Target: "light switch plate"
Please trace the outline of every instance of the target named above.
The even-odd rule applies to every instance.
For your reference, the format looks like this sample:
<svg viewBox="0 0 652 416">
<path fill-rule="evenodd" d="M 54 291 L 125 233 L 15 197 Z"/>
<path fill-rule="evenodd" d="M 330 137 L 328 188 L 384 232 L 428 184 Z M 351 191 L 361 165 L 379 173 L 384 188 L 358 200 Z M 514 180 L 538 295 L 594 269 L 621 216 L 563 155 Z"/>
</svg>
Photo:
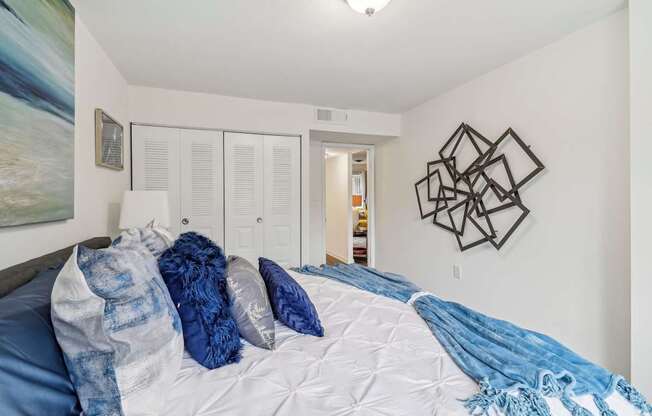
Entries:
<svg viewBox="0 0 652 416">
<path fill-rule="evenodd" d="M 460 280 L 461 278 L 461 269 L 459 265 L 458 264 L 454 264 L 453 267 L 453 278 L 457 280 Z"/>
</svg>

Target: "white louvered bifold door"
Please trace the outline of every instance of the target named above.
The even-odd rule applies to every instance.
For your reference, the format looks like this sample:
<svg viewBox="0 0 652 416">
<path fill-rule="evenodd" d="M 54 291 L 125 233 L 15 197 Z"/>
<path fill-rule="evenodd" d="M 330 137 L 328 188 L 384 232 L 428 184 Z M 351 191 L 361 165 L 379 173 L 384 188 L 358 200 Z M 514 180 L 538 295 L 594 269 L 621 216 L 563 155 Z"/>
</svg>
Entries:
<svg viewBox="0 0 652 416">
<path fill-rule="evenodd" d="M 133 190 L 148 190 L 167 191 L 169 196 L 170 218 L 170 231 L 176 235 L 180 232 L 180 220 L 179 145 L 179 130 L 161 127 L 142 126 L 134 125 L 132 130 L 133 184 Z"/>
<path fill-rule="evenodd" d="M 246 259 L 257 267 L 258 263 L 258 258 L 263 252 L 263 158 L 264 136 L 252 134 L 234 133 L 224 133 L 224 153 L 225 173 L 224 177 L 225 201 L 225 250 L 228 255 L 237 255 Z"/>
<path fill-rule="evenodd" d="M 180 145 L 180 228 L 182 233 L 192 231 L 202 234 L 211 239 L 220 246 L 223 246 L 223 238 L 222 185 L 222 147 L 223 133 L 218 131 L 181 129 L 179 147 Z"/>
<path fill-rule="evenodd" d="M 265 136 L 264 145 L 264 213 L 263 217 L 264 235 L 264 241 L 263 256 L 269 258 L 286 267 L 300 266 L 300 141 L 299 137 Z"/>
</svg>

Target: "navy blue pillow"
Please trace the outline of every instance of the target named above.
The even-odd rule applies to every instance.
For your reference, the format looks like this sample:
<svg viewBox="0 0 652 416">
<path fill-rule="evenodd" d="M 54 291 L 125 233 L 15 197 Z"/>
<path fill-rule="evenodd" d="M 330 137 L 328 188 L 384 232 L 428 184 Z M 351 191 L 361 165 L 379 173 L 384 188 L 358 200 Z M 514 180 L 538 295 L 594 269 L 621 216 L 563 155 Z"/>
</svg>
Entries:
<svg viewBox="0 0 652 416">
<path fill-rule="evenodd" d="M 180 316 L 186 349 L 195 360 L 206 368 L 214 369 L 240 360 L 241 343 L 237 324 L 230 311 L 230 301 L 227 293 L 226 268 L 226 259 L 222 250 L 207 238 L 199 234 L 191 232 L 182 234 L 175 242 L 174 246 L 166 250 L 159 258 L 159 269 Z"/>
<path fill-rule="evenodd" d="M 0 300 L 0 415 L 78 415 L 82 412 L 66 368 L 60 348 L 55 337 L 50 317 L 50 299 L 53 285 L 61 267 L 41 272 L 31 281 L 20 287 Z"/>
<path fill-rule="evenodd" d="M 324 332 L 315 307 L 304 290 L 284 269 L 274 262 L 268 259 L 260 257 L 259 260 L 259 270 L 266 284 L 269 299 L 276 319 L 277 319 L 290 328 L 300 333 L 322 337 Z"/>
</svg>

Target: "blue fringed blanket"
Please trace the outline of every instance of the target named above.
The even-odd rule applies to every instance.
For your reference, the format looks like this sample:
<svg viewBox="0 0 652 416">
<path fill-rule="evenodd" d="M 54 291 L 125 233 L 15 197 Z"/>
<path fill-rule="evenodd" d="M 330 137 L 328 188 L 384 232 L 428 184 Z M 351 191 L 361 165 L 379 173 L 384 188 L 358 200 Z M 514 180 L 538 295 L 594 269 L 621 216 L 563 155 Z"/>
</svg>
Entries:
<svg viewBox="0 0 652 416">
<path fill-rule="evenodd" d="M 604 400 L 616 390 L 644 414 L 652 414 L 652 408 L 641 394 L 622 377 L 614 374 L 586 360 L 548 336 L 520 328 L 508 322 L 491 318 L 456 303 L 444 301 L 429 293 L 421 292 L 420 288 L 399 275 L 382 272 L 358 265 L 320 266 L 306 266 L 295 270 L 301 273 L 327 277 L 373 293 L 398 300 L 412 305 L 459 367 L 480 385 L 480 392 L 463 401 L 472 416 L 488 414 L 490 410 L 498 410 L 509 416 L 550 416 L 550 410 L 543 397 L 557 397 L 573 416 L 589 416 L 593 414 L 575 402 L 573 396 L 590 394 L 602 416 L 617 416 Z"/>
</svg>

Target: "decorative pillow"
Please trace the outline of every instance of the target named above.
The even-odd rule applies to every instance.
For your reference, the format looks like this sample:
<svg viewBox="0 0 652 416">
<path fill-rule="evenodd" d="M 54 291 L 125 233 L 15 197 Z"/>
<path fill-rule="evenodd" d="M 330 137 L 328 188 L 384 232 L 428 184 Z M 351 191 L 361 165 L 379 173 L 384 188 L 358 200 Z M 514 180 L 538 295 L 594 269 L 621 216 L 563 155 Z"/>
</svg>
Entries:
<svg viewBox="0 0 652 416">
<path fill-rule="evenodd" d="M 124 244 L 100 250 L 93 250 L 77 246 L 59 274 L 52 292 L 52 320 L 57 340 L 63 351 L 65 362 L 86 416 L 104 415 L 145 415 L 158 414 L 162 409 L 166 392 L 174 381 L 183 357 L 183 340 L 179 317 L 159 273 L 156 260 L 147 247 L 141 244 Z"/>
<path fill-rule="evenodd" d="M 275 317 L 288 327 L 300 333 L 321 337 L 324 335 L 324 331 L 315 308 L 308 296 L 301 286 L 281 267 L 273 261 L 263 258 L 259 258 L 259 270 L 265 282 L 269 298 Z"/>
<path fill-rule="evenodd" d="M 20 287 L 0 300 L 0 415 L 79 415 L 81 411 L 78 399 L 64 363 L 63 356 L 55 337 L 50 317 L 50 297 L 53 285 L 61 266 L 39 273 L 33 280 Z"/>
<path fill-rule="evenodd" d="M 159 259 L 159 268 L 181 318 L 186 349 L 194 359 L 206 368 L 214 369 L 240 360 L 241 343 L 236 322 L 231 315 L 225 275 L 226 259 L 222 250 L 206 237 L 190 232 L 181 235 L 172 247 L 163 253 Z"/>
<path fill-rule="evenodd" d="M 163 252 L 173 245 L 174 241 L 174 238 L 168 230 L 157 225 L 154 220 L 143 228 L 135 228 L 123 231 L 112 243 L 113 246 L 136 243 L 141 243 L 145 245 L 155 257 L 159 257 Z"/>
<path fill-rule="evenodd" d="M 258 270 L 244 258 L 236 256 L 230 256 L 228 260 L 226 277 L 228 294 L 231 301 L 231 313 L 237 323 L 240 335 L 246 340 L 257 347 L 273 350 L 275 341 L 274 316 L 268 299 L 265 284 Z"/>
</svg>

